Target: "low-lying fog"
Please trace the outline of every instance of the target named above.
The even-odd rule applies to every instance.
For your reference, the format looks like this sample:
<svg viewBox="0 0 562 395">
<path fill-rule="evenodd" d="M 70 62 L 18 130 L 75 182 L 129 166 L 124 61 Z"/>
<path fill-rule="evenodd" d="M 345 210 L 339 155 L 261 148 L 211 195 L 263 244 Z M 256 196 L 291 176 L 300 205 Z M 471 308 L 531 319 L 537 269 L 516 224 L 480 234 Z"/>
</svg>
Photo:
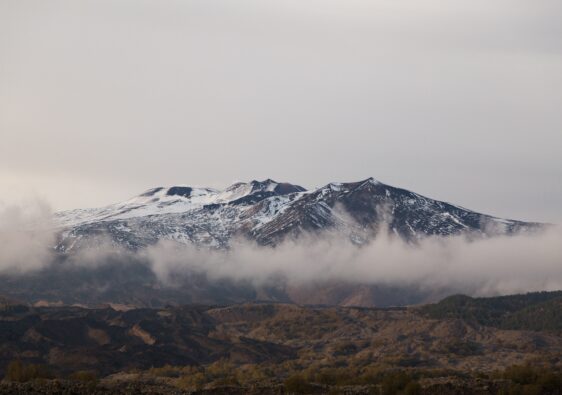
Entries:
<svg viewBox="0 0 562 395">
<path fill-rule="evenodd" d="M 274 248 L 258 246 L 249 241 L 235 240 L 228 251 L 211 250 L 164 240 L 143 250 L 134 252 L 116 248 L 104 239 L 96 247 L 77 252 L 64 264 L 95 266 L 111 261 L 115 265 L 115 256 L 123 256 L 123 261 L 138 259 L 148 263 L 163 285 L 175 287 L 175 279 L 187 273 L 205 274 L 209 280 L 227 279 L 249 281 L 259 286 L 283 279 L 288 283 L 296 286 L 310 282 L 341 281 L 353 283 L 407 286 L 411 285 L 424 289 L 448 288 L 455 291 L 479 296 L 562 289 L 562 232 L 560 227 L 552 226 L 538 233 L 512 236 L 499 236 L 483 239 L 460 236 L 445 238 L 428 237 L 416 245 L 409 244 L 383 230 L 370 244 L 359 247 L 338 237 L 305 235 L 296 240 L 286 241 Z M 50 222 L 50 211 L 47 204 L 36 201 L 18 206 L 0 205 L 0 272 L 5 275 L 26 273 L 46 268 L 53 260 L 56 235 Z"/>
</svg>

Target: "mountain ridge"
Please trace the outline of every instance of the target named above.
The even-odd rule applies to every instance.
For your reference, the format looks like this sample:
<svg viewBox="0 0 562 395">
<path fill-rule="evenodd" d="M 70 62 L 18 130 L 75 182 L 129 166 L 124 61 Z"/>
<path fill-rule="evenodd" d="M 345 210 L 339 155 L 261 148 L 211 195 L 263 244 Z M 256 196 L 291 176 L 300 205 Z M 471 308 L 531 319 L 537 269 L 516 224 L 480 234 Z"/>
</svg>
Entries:
<svg viewBox="0 0 562 395">
<path fill-rule="evenodd" d="M 298 185 L 266 179 L 262 181 L 238 182 L 222 190 L 184 185 L 152 188 L 124 202 L 98 208 L 63 211 L 55 214 L 55 225 L 61 231 L 56 251 L 67 252 L 80 246 L 95 235 L 103 234 L 113 243 L 131 249 L 140 249 L 164 239 L 214 248 L 228 248 L 233 237 L 248 238 L 260 245 L 275 245 L 287 238 L 297 238 L 304 233 L 335 231 L 358 245 L 368 243 L 383 226 L 406 241 L 415 241 L 428 236 L 449 236 L 468 233 L 484 236 L 519 233 L 538 228 L 540 224 L 499 218 L 470 210 L 450 203 L 429 198 L 408 190 L 384 184 L 371 177 L 357 182 L 331 183 L 319 188 L 308 190 Z"/>
<path fill-rule="evenodd" d="M 11 297 L 31 302 L 94 304 L 101 303 L 116 303 L 150 307 L 186 303 L 239 303 L 247 301 L 271 301 L 310 304 L 378 306 L 410 305 L 432 301 L 459 291 L 454 284 L 426 287 L 421 284 L 395 283 L 372 277 L 366 278 L 313 273 L 301 278 L 299 265 L 310 265 L 309 269 L 320 271 L 333 266 L 331 262 L 322 262 L 316 252 L 329 245 L 351 247 L 349 254 L 333 256 L 339 271 L 352 270 L 354 254 L 380 236 L 383 243 L 400 239 L 399 248 L 423 247 L 425 238 L 463 237 L 471 240 L 531 232 L 540 228 L 542 224 L 500 219 L 427 197 L 368 178 L 357 182 L 329 184 L 309 191 L 300 186 L 270 179 L 236 183 L 222 190 L 184 185 L 152 188 L 123 202 L 96 209 L 74 210 L 56 214 L 55 242 L 47 246 L 51 252 L 42 268 L 21 274 L 5 272 L 0 278 L 0 291 Z M 373 265 L 374 274 L 386 263 L 374 257 L 365 257 L 364 265 Z"/>
</svg>

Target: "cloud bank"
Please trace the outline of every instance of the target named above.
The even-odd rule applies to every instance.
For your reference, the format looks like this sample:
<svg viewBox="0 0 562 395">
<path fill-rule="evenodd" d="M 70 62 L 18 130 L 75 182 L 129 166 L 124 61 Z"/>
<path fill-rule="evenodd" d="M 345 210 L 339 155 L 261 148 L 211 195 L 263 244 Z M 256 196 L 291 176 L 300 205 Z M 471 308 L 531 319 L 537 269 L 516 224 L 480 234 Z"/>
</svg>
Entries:
<svg viewBox="0 0 562 395">
<path fill-rule="evenodd" d="M 52 229 L 51 222 L 51 213 L 50 206 L 41 200 L 35 200 L 17 205 L 8 205 L 0 202 L 0 273 L 10 272 L 22 273 L 43 267 L 52 260 L 52 250 L 55 243 L 55 234 Z"/>
<path fill-rule="evenodd" d="M 490 295 L 562 289 L 562 232 L 560 228 L 553 228 L 531 235 L 503 236 L 473 240 L 462 236 L 446 238 L 427 238 L 415 246 L 382 231 L 370 244 L 359 247 L 347 241 L 332 237 L 320 238 L 312 236 L 304 236 L 298 240 L 285 242 L 275 248 L 259 247 L 249 243 L 238 243 L 228 251 L 210 251 L 165 241 L 147 249 L 145 253 L 154 271 L 164 283 L 173 283 L 177 277 L 189 272 L 205 273 L 210 279 L 228 279 L 253 282 L 257 285 L 270 284 L 281 279 L 292 285 L 339 281 L 362 284 L 381 284 L 399 286 L 412 286 L 424 289 L 448 289 L 473 295 Z"/>
<path fill-rule="evenodd" d="M 445 238 L 429 237 L 413 246 L 389 232 L 381 231 L 373 241 L 360 247 L 336 235 L 304 235 L 298 239 L 285 241 L 274 248 L 259 246 L 250 241 L 234 240 L 229 250 L 213 250 L 166 240 L 138 251 L 130 251 L 116 246 L 109 238 L 102 236 L 93 238 L 89 247 L 73 253 L 64 260 L 58 260 L 53 248 L 56 243 L 56 234 L 50 221 L 51 213 L 48 205 L 40 200 L 26 204 L 0 206 L 0 274 L 26 274 L 42 269 L 48 270 L 51 264 L 64 265 L 75 270 L 81 267 L 94 270 L 105 265 L 142 263 L 150 268 L 164 287 L 182 286 L 182 279 L 193 274 L 203 275 L 210 281 L 227 280 L 263 286 L 284 284 L 293 287 L 339 282 L 351 284 L 411 287 L 428 291 L 444 289 L 479 296 L 562 289 L 562 228 L 553 226 L 536 233 L 484 238 L 461 236 Z"/>
</svg>

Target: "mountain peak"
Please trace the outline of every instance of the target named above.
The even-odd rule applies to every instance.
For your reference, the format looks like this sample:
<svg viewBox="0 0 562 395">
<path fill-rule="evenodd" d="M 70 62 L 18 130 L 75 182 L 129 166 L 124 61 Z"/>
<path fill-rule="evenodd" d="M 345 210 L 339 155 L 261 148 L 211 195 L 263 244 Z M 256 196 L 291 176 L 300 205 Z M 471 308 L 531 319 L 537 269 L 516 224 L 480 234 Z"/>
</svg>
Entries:
<svg viewBox="0 0 562 395">
<path fill-rule="evenodd" d="M 368 183 L 375 184 L 373 185 L 381 184 L 381 182 L 372 177 L 370 177 L 363 182 Z"/>
<path fill-rule="evenodd" d="M 267 179 L 263 181 L 253 180 L 249 183 L 252 187 L 252 192 L 261 191 L 273 191 L 278 184 L 277 182 L 271 179 Z"/>
<path fill-rule="evenodd" d="M 536 229 L 539 225 L 495 218 L 381 183 L 371 177 L 360 181 L 345 183 L 333 183 L 308 192 L 300 186 L 268 179 L 236 183 L 221 191 L 212 189 L 180 185 L 153 188 L 128 201 L 97 209 L 77 210 L 57 214 L 57 222 L 64 231 L 65 239 L 58 248 L 65 252 L 77 243 L 99 234 L 100 229 L 114 238 L 116 244 L 125 243 L 128 248 L 140 248 L 165 238 L 191 243 L 216 247 L 228 247 L 231 238 L 241 236 L 252 238 L 262 245 L 273 244 L 286 237 L 296 237 L 303 232 L 318 232 L 329 229 L 336 231 L 358 243 L 367 241 L 383 223 L 397 235 L 407 240 L 415 240 L 428 236 L 449 236 L 464 233 L 488 235 L 490 229 L 499 234 L 509 234 Z M 388 216 L 381 215 L 381 209 L 392 214 Z"/>
<path fill-rule="evenodd" d="M 263 181 L 253 180 L 247 183 L 241 182 L 235 183 L 224 190 L 224 192 L 237 193 L 241 196 L 240 197 L 260 192 L 270 192 L 276 195 L 284 195 L 297 192 L 304 192 L 306 189 L 298 185 L 282 182 L 278 182 L 269 178 Z"/>
<path fill-rule="evenodd" d="M 262 181 L 257 180 L 253 180 L 249 183 L 252 184 L 256 184 L 265 185 L 276 184 L 278 183 L 270 178 L 267 179 Z"/>
<path fill-rule="evenodd" d="M 168 189 L 166 193 L 167 196 L 179 196 L 188 198 L 190 197 L 193 190 L 193 188 L 186 186 L 175 186 L 168 188 Z"/>
<path fill-rule="evenodd" d="M 332 182 L 327 185 L 322 189 L 329 189 L 333 191 L 345 191 L 354 190 L 358 188 L 361 188 L 368 185 L 379 185 L 383 184 L 376 180 L 372 177 L 361 181 L 351 182 Z"/>
</svg>

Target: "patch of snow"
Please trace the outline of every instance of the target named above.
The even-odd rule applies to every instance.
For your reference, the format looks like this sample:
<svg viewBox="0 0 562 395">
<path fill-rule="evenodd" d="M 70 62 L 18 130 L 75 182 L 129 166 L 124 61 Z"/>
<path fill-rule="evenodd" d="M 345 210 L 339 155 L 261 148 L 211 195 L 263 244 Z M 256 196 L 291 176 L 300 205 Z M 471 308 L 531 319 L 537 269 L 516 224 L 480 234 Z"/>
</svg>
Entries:
<svg viewBox="0 0 562 395">
<path fill-rule="evenodd" d="M 455 216 L 448 212 L 444 212 L 446 213 L 442 213 L 442 216 L 449 218 L 459 225 L 465 228 L 468 228 L 468 226 L 462 222 Z"/>
</svg>

